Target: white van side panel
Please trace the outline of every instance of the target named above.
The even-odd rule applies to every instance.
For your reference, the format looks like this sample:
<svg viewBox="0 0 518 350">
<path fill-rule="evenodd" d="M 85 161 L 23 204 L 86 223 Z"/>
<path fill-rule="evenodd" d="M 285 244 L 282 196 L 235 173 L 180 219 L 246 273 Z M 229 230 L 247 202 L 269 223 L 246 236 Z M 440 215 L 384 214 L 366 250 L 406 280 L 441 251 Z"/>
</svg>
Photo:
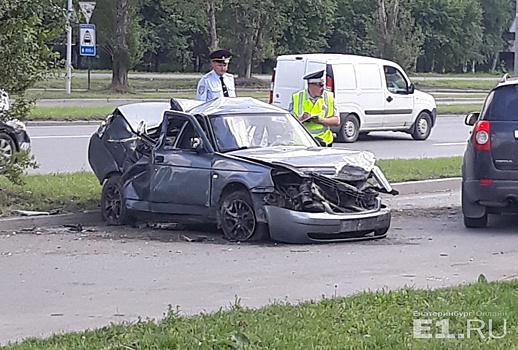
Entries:
<svg viewBox="0 0 518 350">
<path fill-rule="evenodd" d="M 322 62 L 308 61 L 306 68 L 305 75 L 326 69 L 326 64 Z"/>
<path fill-rule="evenodd" d="M 339 96 L 342 93 L 355 93 L 358 88 L 356 72 L 354 65 L 349 63 L 343 64 L 336 64 L 332 66 L 334 78 L 335 91 L 335 95 Z"/>
<path fill-rule="evenodd" d="M 379 128 L 383 126 L 384 118 L 383 112 L 385 105 L 381 68 L 379 64 L 375 63 L 358 63 L 357 66 L 359 81 L 359 94 L 357 97 L 358 104 L 362 107 L 364 118 L 361 125 L 366 128 Z"/>
<path fill-rule="evenodd" d="M 281 73 L 276 75 L 275 79 L 272 104 L 276 106 L 288 110 L 292 94 L 304 88 L 305 84 L 303 78 L 305 74 L 306 60 L 279 60 L 276 67 L 276 71 Z"/>
</svg>

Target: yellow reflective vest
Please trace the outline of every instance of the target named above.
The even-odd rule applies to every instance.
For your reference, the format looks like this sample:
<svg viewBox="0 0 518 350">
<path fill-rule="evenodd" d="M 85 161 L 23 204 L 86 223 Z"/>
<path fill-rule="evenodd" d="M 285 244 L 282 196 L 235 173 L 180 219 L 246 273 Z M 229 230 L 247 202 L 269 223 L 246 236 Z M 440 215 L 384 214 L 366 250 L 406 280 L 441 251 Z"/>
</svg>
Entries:
<svg viewBox="0 0 518 350">
<path fill-rule="evenodd" d="M 334 116 L 334 100 L 332 94 L 324 90 L 322 97 L 318 98 L 316 102 L 314 103 L 309 99 L 307 90 L 302 90 L 292 95 L 292 105 L 293 113 L 298 117 L 302 116 L 306 111 L 312 116 L 318 116 L 321 118 L 329 118 Z M 333 134 L 329 127 L 312 121 L 305 121 L 303 124 L 314 137 L 320 137 L 328 144 L 333 143 Z"/>
</svg>

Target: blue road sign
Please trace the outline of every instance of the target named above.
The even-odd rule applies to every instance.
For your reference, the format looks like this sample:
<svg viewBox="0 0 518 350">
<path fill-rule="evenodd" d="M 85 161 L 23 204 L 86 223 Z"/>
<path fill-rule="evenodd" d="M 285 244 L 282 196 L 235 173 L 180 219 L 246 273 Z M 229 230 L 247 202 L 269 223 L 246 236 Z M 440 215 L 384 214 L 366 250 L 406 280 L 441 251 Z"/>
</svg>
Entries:
<svg viewBox="0 0 518 350">
<path fill-rule="evenodd" d="M 80 55 L 85 56 L 96 56 L 96 40 L 95 25 L 91 24 L 80 24 Z"/>
</svg>

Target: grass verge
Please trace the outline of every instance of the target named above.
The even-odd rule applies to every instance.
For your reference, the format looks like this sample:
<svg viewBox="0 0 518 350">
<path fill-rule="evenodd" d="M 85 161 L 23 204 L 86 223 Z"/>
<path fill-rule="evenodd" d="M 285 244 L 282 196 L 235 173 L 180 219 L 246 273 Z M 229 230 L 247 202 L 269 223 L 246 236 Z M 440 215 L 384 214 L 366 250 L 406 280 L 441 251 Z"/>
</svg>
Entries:
<svg viewBox="0 0 518 350">
<path fill-rule="evenodd" d="M 487 283 L 481 274 L 478 283 L 435 290 L 423 290 L 403 289 L 392 291 L 366 292 L 343 298 L 325 298 L 320 301 L 311 301 L 296 305 L 285 303 L 277 303 L 258 309 L 251 309 L 241 306 L 238 301 L 231 309 L 190 317 L 180 316 L 171 310 L 162 321 L 140 320 L 132 324 L 112 325 L 96 330 L 54 336 L 45 340 L 31 339 L 17 345 L 7 346 L 5 350 L 60 349 L 272 349 L 379 349 L 390 350 L 413 349 L 516 349 L 518 314 L 518 281 Z M 430 339 L 419 338 L 415 335 L 429 334 Z M 425 329 L 415 327 L 416 320 L 422 324 Z M 430 316 L 433 312 L 448 316 Z M 441 339 L 437 336 L 450 336 L 454 338 Z"/>
<path fill-rule="evenodd" d="M 0 176 L 0 212 L 2 216 L 9 216 L 15 210 L 29 210 L 67 212 L 73 212 L 96 209 L 100 201 L 101 187 L 93 173 L 89 172 L 78 172 L 70 174 L 32 175 L 25 177 L 25 185 L 14 185 L 4 178 Z M 460 176 L 461 157 L 454 157 L 450 158 L 422 159 L 409 159 L 379 160 L 378 164 L 392 183 L 397 182 L 452 177 Z"/>
<path fill-rule="evenodd" d="M 46 106 L 42 107 L 35 107 L 30 114 L 25 120 L 28 121 L 44 120 L 65 121 L 92 120 L 100 120 L 113 111 L 116 106 L 90 106 L 86 107 L 76 106 Z M 470 112 L 481 110 L 481 105 L 477 104 L 468 104 L 464 105 L 438 105 L 438 114 L 448 114 L 465 115 Z M 265 100 L 267 95 L 263 93 L 249 93 L 245 96 L 248 96 Z M 176 93 L 175 97 L 180 98 L 193 98 L 194 96 L 177 95 Z"/>
</svg>

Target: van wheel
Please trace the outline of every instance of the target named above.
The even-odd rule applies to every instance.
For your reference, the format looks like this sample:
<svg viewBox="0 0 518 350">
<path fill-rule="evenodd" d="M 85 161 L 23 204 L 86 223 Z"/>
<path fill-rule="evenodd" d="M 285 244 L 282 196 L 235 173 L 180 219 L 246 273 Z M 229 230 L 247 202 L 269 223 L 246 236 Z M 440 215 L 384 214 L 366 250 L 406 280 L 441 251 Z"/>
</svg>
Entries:
<svg viewBox="0 0 518 350">
<path fill-rule="evenodd" d="M 429 136 L 431 132 L 431 120 L 429 114 L 425 112 L 421 112 L 417 118 L 414 124 L 414 127 L 411 135 L 414 140 L 426 140 Z"/>
<path fill-rule="evenodd" d="M 343 119 L 342 124 L 339 131 L 337 135 L 337 140 L 341 142 L 349 143 L 353 143 L 358 139 L 359 133 L 359 122 L 356 116 L 349 114 Z"/>
</svg>

